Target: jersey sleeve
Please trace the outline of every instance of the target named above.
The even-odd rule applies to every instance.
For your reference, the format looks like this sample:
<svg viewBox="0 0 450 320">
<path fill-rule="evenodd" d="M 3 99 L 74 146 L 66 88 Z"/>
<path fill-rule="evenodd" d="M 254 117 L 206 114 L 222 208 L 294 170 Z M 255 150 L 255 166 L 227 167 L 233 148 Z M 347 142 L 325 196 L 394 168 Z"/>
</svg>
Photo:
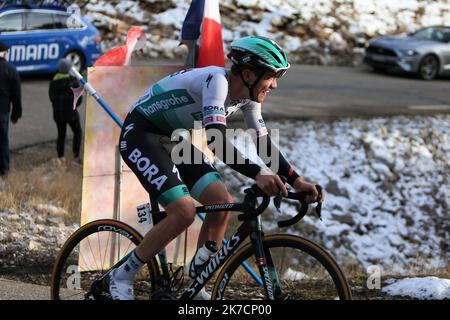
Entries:
<svg viewBox="0 0 450 320">
<path fill-rule="evenodd" d="M 246 124 L 249 129 L 254 129 L 257 137 L 261 137 L 267 135 L 268 133 L 265 123 L 262 116 L 261 108 L 261 104 L 256 102 L 252 101 L 241 108 L 244 118 Z"/>
<path fill-rule="evenodd" d="M 216 73 L 210 73 L 206 78 L 203 85 L 202 92 L 203 102 L 202 100 L 202 105 L 203 125 L 205 128 L 210 125 L 222 125 L 226 126 L 225 107 L 225 102 L 228 92 L 228 82 L 224 74 Z"/>
<path fill-rule="evenodd" d="M 293 186 L 294 182 L 299 176 L 299 175 L 285 158 L 276 145 L 272 142 L 264 121 L 262 117 L 261 104 L 252 101 L 241 108 L 242 112 L 243 112 L 245 121 L 248 128 L 255 130 L 256 136 L 257 153 L 265 164 L 272 164 L 272 158 L 266 155 L 277 155 L 278 161 L 278 167 L 277 174 L 285 177 L 288 183 Z M 261 148 L 265 148 L 266 152 L 261 152 Z"/>
</svg>

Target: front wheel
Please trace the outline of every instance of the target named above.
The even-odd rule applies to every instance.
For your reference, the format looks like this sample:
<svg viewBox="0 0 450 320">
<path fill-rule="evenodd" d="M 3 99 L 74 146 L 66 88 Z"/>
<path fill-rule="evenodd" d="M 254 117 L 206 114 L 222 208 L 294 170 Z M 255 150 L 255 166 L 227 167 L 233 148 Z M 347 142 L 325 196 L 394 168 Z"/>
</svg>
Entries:
<svg viewBox="0 0 450 320">
<path fill-rule="evenodd" d="M 301 237 L 289 235 L 270 235 L 263 238 L 263 242 L 270 278 L 276 299 L 300 300 L 321 299 L 329 300 L 333 299 L 350 300 L 352 296 L 349 285 L 343 272 L 332 256 L 320 246 L 309 240 Z M 246 300 L 255 299 L 266 299 L 264 287 L 256 282 L 243 267 L 241 263 L 245 261 L 253 270 L 258 270 L 252 244 L 248 243 L 227 261 L 217 278 L 212 293 L 212 299 L 242 299 Z"/>
<path fill-rule="evenodd" d="M 142 241 L 142 237 L 136 230 L 124 223 L 114 220 L 105 219 L 92 222 L 81 227 L 66 241 L 57 258 L 52 272 L 51 289 L 51 299 L 56 300 L 82 300 L 94 298 L 90 291 L 93 283 L 105 274 L 110 268 L 118 263 Z M 156 279 L 160 276 L 157 262 L 154 257 L 138 274 L 135 278 L 134 289 L 137 299 L 148 299 L 155 290 Z"/>
</svg>

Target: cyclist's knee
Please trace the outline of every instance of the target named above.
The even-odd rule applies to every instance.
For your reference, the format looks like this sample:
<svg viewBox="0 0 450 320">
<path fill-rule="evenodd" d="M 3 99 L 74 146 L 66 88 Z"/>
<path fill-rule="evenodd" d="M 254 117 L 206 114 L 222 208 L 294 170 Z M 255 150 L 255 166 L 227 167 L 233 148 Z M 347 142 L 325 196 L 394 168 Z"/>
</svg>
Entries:
<svg viewBox="0 0 450 320">
<path fill-rule="evenodd" d="M 202 204 L 206 205 L 211 204 L 217 204 L 232 203 L 234 200 L 230 193 L 227 191 L 225 187 L 221 188 L 216 189 L 218 190 L 210 189 L 212 190 L 205 190 L 204 194 L 202 194 L 201 200 Z"/>
<path fill-rule="evenodd" d="M 233 203 L 234 201 L 233 197 L 226 191 L 219 194 L 217 194 L 213 195 L 205 204 L 218 204 Z M 208 221 L 220 221 L 220 223 L 224 223 L 228 221 L 230 216 L 230 212 L 228 211 L 223 211 L 221 212 L 220 212 L 208 214 L 208 218 L 207 216 Z"/>
<path fill-rule="evenodd" d="M 188 197 L 184 197 L 177 200 L 170 204 L 166 207 L 166 211 L 169 216 L 176 220 L 176 223 L 186 228 L 190 226 L 194 222 L 195 218 L 196 211 L 194 202 L 192 198 Z"/>
</svg>

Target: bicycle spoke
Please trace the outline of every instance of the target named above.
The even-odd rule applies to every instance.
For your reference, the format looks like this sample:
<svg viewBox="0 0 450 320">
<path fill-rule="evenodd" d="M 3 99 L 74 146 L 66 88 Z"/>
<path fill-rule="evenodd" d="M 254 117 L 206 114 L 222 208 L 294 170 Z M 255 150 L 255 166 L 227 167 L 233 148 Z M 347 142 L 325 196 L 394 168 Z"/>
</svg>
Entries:
<svg viewBox="0 0 450 320">
<path fill-rule="evenodd" d="M 89 240 L 88 241 L 89 247 L 92 255 L 94 259 L 94 261 L 96 265 L 97 270 L 99 270 L 97 262 L 96 262 L 97 260 L 92 249 L 92 247 L 90 243 L 89 237 L 85 239 Z"/>
<path fill-rule="evenodd" d="M 104 255 L 102 261 L 102 265 L 106 264 L 105 263 L 106 256 L 107 252 L 107 248 L 108 248 L 111 235 L 111 233 L 108 233 L 108 238 Z"/>
</svg>

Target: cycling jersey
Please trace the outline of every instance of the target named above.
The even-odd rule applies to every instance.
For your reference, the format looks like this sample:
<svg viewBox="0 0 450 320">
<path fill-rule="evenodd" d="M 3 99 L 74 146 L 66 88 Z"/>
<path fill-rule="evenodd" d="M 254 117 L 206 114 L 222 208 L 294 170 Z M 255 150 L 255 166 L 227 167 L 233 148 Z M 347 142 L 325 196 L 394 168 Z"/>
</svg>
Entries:
<svg viewBox="0 0 450 320">
<path fill-rule="evenodd" d="M 248 127 L 255 130 L 258 136 L 262 136 L 268 134 L 261 113 L 261 104 L 247 99 L 231 101 L 228 94 L 230 71 L 224 68 L 212 66 L 204 68 L 183 70 L 170 75 L 153 84 L 145 94 L 132 106 L 131 110 L 135 109 L 164 133 L 169 135 L 176 129 L 182 128 L 187 129 L 193 129 L 195 120 L 201 122 L 203 126 L 214 124 L 221 124 L 226 125 L 226 118 L 240 109 L 243 113 L 245 121 Z"/>
<path fill-rule="evenodd" d="M 229 95 L 230 70 L 218 67 L 208 67 L 179 71 L 164 78 L 152 85 L 147 91 L 131 108 L 122 128 L 120 147 L 122 157 L 151 196 L 155 196 L 159 203 L 164 206 L 181 197 L 191 196 L 198 200 L 203 191 L 209 184 L 222 181 L 220 175 L 203 155 L 201 164 L 193 162 L 194 155 L 202 152 L 191 146 L 191 162 L 174 165 L 171 159 L 171 153 L 174 143 L 169 143 L 172 132 L 178 129 L 194 129 L 197 121 L 199 127 L 205 127 L 209 146 L 214 141 L 210 134 L 213 129 L 220 129 L 224 152 L 216 153 L 214 148 L 211 149 L 218 157 L 233 169 L 253 179 L 262 170 L 258 165 L 243 157 L 241 153 L 225 138 L 226 118 L 238 110 L 243 112 L 245 121 L 248 127 L 255 130 L 258 146 L 265 145 L 269 156 L 278 153 L 280 166 L 277 173 L 286 177 L 291 185 L 298 176 L 271 141 L 261 114 L 261 104 L 248 99 L 231 101 Z M 262 159 L 267 163 L 271 159 Z"/>
</svg>

